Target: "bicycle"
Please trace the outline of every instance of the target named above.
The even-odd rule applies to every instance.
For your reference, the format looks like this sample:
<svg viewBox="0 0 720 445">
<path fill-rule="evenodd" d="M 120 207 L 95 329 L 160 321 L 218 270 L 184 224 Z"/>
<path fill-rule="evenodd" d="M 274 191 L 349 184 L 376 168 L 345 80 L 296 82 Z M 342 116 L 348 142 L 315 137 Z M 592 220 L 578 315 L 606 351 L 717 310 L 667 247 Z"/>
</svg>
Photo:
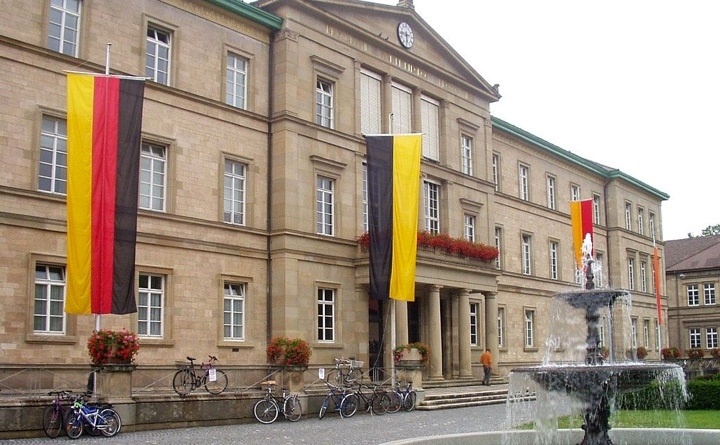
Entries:
<svg viewBox="0 0 720 445">
<path fill-rule="evenodd" d="M 412 387 L 412 382 L 408 382 L 408 383 L 403 390 L 397 384 L 389 394 L 391 401 L 388 411 L 392 413 L 398 412 L 401 408 L 409 412 L 415 409 L 417 398 L 417 392 Z"/>
<path fill-rule="evenodd" d="M 120 416 L 114 409 L 103 406 L 93 406 L 86 404 L 88 393 L 86 393 L 76 396 L 67 417 L 65 424 L 65 429 L 68 436 L 73 439 L 79 438 L 85 429 L 92 435 L 101 434 L 107 437 L 111 437 L 116 435 L 120 431 L 122 424 Z"/>
<path fill-rule="evenodd" d="M 287 390 L 283 388 L 282 393 L 282 397 L 277 397 L 273 395 L 273 391 L 275 384 L 274 380 L 263 383 L 267 386 L 264 398 L 257 401 L 254 406 L 253 412 L 256 419 L 263 424 L 268 424 L 272 423 L 278 418 L 279 414 L 283 414 L 285 418 L 293 422 L 297 422 L 302 417 L 302 410 L 301 403 L 297 394 L 290 394 Z"/>
<path fill-rule="evenodd" d="M 328 387 L 328 392 L 323 400 L 322 404 L 319 411 L 319 419 L 323 419 L 331 403 L 334 405 L 334 410 L 340 413 L 341 418 L 345 418 L 353 416 L 357 410 L 359 403 L 358 396 L 348 389 L 339 387 L 326 382 L 325 383 Z"/>
<path fill-rule="evenodd" d="M 358 403 L 361 399 L 365 404 L 365 411 L 372 414 L 381 415 L 385 414 L 388 410 L 392 402 L 390 397 L 386 390 L 377 385 L 372 386 L 361 384 L 354 392 L 359 398 Z M 371 394 L 368 396 L 363 390 L 363 388 L 372 390 Z"/>
<path fill-rule="evenodd" d="M 336 386 L 343 386 L 347 387 L 351 386 L 363 378 L 361 368 L 365 362 L 358 361 L 351 357 L 350 359 L 336 358 L 334 359 L 335 367 L 326 374 L 326 382 L 333 384 Z"/>
<path fill-rule="evenodd" d="M 63 402 L 71 399 L 71 394 L 67 391 L 62 390 L 58 391 L 51 391 L 47 394 L 55 397 L 52 405 L 45 408 L 43 412 L 42 423 L 43 429 L 47 437 L 52 438 L 57 438 L 64 427 L 64 420 L 67 412 L 70 408 L 69 404 L 64 404 Z"/>
<path fill-rule="evenodd" d="M 210 394 L 217 395 L 223 392 L 226 388 L 228 384 L 228 379 L 225 372 L 216 368 L 215 364 L 218 360 L 215 356 L 209 355 L 209 363 L 201 363 L 200 369 L 205 371 L 201 373 L 197 372 L 194 364 L 195 358 L 191 357 L 186 357 L 189 362 L 181 369 L 176 372 L 173 378 L 173 388 L 178 395 L 185 396 L 202 385 Z"/>
</svg>

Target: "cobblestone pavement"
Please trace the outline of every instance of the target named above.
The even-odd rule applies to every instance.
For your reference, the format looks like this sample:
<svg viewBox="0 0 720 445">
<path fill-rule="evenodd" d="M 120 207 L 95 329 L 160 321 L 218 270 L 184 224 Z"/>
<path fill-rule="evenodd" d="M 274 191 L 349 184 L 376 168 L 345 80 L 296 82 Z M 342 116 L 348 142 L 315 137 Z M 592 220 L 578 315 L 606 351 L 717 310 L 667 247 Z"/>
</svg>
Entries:
<svg viewBox="0 0 720 445">
<path fill-rule="evenodd" d="M 373 445 L 406 438 L 448 434 L 503 430 L 509 428 L 505 404 L 429 411 L 401 412 L 379 416 L 360 413 L 349 419 L 341 419 L 337 413 L 329 413 L 321 421 L 316 414 L 305 416 L 296 423 L 280 419 L 269 426 L 255 422 L 224 426 L 183 428 L 134 432 L 121 432 L 113 438 L 82 436 L 76 440 L 69 440 L 65 435 L 55 439 L 39 438 L 6 440 L 5 444 L 19 445 L 79 443 L 84 444 L 193 444 L 223 445 L 228 444 L 259 445 L 288 445 L 308 444 L 319 445 L 345 443 L 356 445 Z"/>
</svg>

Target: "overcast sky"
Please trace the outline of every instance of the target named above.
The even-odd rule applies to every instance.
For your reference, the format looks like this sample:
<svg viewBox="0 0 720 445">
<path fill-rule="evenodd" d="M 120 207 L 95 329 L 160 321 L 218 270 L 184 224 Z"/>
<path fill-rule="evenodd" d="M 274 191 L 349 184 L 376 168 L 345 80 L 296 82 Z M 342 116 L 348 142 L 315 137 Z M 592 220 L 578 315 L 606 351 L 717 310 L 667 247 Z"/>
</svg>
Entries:
<svg viewBox="0 0 720 445">
<path fill-rule="evenodd" d="M 415 11 L 432 27 L 490 84 L 500 84 L 501 100 L 491 106 L 492 114 L 560 147 L 592 160 L 618 169 L 671 196 L 662 206 L 663 239 L 667 240 L 699 235 L 706 226 L 720 224 L 720 148 L 718 142 L 720 93 L 720 1 L 608 0 L 601 2 L 570 0 L 414 0 Z M 396 5 L 398 0 L 375 0 L 376 3 Z"/>
</svg>

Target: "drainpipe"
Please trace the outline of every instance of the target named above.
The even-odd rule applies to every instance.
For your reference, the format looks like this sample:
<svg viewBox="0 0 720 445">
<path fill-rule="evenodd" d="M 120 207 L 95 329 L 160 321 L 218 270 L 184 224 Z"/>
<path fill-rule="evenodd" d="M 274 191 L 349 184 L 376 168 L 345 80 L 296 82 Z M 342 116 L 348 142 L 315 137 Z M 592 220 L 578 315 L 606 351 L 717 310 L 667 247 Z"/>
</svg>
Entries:
<svg viewBox="0 0 720 445">
<path fill-rule="evenodd" d="M 273 32 L 270 37 L 268 65 L 269 74 L 268 91 L 268 114 L 267 137 L 267 183 L 266 188 L 267 192 L 266 217 L 266 292 L 266 339 L 268 345 L 272 336 L 272 273 L 271 250 L 271 235 L 272 185 L 273 133 L 272 119 L 273 115 L 274 77 L 274 40 L 277 32 Z"/>
</svg>

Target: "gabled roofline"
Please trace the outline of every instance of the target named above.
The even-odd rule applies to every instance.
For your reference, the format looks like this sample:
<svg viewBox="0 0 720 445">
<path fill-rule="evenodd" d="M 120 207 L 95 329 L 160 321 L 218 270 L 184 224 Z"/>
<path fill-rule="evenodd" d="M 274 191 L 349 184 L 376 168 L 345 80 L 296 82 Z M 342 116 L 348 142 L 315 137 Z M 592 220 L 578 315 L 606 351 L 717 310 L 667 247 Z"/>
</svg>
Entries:
<svg viewBox="0 0 720 445">
<path fill-rule="evenodd" d="M 670 196 L 667 194 L 623 172 L 618 169 L 610 168 L 596 162 L 586 159 L 536 136 L 495 116 L 491 116 L 493 127 L 510 134 L 538 148 L 587 170 L 602 177 L 607 180 L 619 179 L 627 182 L 662 200 L 668 200 Z"/>
<path fill-rule="evenodd" d="M 256 7 L 245 3 L 241 0 L 205 0 L 205 1 L 228 11 L 239 15 L 255 22 L 274 31 L 281 30 L 283 19 Z"/>
</svg>

